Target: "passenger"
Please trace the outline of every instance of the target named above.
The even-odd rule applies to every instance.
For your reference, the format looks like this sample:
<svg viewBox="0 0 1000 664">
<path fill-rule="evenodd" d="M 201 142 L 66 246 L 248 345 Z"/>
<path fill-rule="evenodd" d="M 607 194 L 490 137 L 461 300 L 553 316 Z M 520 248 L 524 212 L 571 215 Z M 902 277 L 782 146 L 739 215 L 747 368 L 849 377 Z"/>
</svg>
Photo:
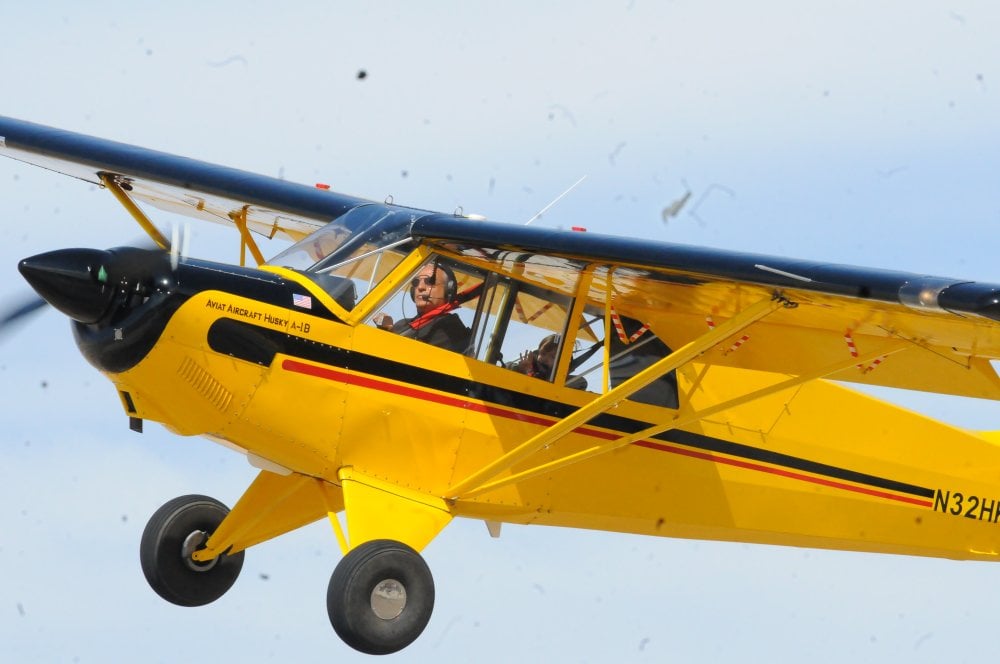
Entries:
<svg viewBox="0 0 1000 664">
<path fill-rule="evenodd" d="M 410 296 L 416 306 L 418 315 L 395 322 L 387 313 L 376 317 L 374 321 L 378 327 L 452 351 L 465 352 L 469 345 L 471 331 L 455 313 L 448 313 L 456 306 L 457 282 L 454 272 L 444 264 L 434 261 L 423 266 L 411 282 Z"/>
<path fill-rule="evenodd" d="M 507 367 L 529 376 L 551 380 L 560 340 L 560 335 L 552 334 L 543 338 L 536 349 L 526 352 L 516 361 Z"/>
<path fill-rule="evenodd" d="M 529 376 L 540 378 L 551 381 L 554 377 L 554 370 L 557 359 L 561 335 L 557 334 L 552 334 L 543 338 L 536 349 L 525 353 L 516 361 L 506 367 Z M 586 390 L 587 385 L 586 379 L 581 376 L 569 375 L 564 386 L 576 389 Z"/>
</svg>

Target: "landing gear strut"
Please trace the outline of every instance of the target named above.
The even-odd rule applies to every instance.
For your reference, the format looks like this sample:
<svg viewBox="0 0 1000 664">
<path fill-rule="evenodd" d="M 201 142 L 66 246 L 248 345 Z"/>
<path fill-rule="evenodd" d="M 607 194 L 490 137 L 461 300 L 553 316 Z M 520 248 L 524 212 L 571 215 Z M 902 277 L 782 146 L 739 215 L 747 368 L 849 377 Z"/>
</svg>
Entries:
<svg viewBox="0 0 1000 664">
<path fill-rule="evenodd" d="M 227 507 L 213 498 L 197 495 L 189 495 L 176 498 L 166 503 L 153 514 L 146 526 L 140 544 L 140 561 L 143 572 L 152 589 L 165 600 L 181 606 L 201 606 L 216 600 L 228 591 L 239 575 L 244 559 L 244 551 L 231 555 L 222 554 L 211 560 L 199 561 L 191 557 L 194 552 L 203 547 L 208 538 L 230 511 Z"/>
<path fill-rule="evenodd" d="M 406 544 L 391 540 L 374 540 L 362 544 L 349 552 L 335 568 L 328 588 L 327 603 L 330 620 L 336 632 L 349 646 L 368 654 L 389 654 L 404 648 L 419 636 L 429 621 L 434 602 L 434 586 L 430 570 L 420 555 Z"/>
</svg>

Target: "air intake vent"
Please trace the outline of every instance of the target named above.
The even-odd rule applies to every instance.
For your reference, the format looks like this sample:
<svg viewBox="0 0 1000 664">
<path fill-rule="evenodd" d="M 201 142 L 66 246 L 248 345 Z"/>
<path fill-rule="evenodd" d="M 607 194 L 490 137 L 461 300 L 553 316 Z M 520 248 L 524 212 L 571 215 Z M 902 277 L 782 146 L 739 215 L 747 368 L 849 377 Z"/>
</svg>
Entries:
<svg viewBox="0 0 1000 664">
<path fill-rule="evenodd" d="M 226 411 L 232 399 L 232 394 L 218 381 L 192 359 L 187 356 L 181 364 L 178 371 L 179 375 L 190 384 L 195 390 L 220 411 Z"/>
</svg>

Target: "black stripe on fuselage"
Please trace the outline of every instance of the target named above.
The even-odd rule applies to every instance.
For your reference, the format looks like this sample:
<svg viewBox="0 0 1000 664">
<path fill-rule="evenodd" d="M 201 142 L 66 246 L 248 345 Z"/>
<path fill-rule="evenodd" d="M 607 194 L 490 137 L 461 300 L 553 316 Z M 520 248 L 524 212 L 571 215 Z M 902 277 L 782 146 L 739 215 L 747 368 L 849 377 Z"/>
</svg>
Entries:
<svg viewBox="0 0 1000 664">
<path fill-rule="evenodd" d="M 209 346 L 215 351 L 266 366 L 270 365 L 277 353 L 345 370 L 353 371 L 479 400 L 495 405 L 515 408 L 535 414 L 560 419 L 577 410 L 576 406 L 452 375 L 318 342 L 228 318 L 221 318 L 210 326 L 208 337 Z M 682 430 L 671 430 L 649 437 L 654 440 L 669 442 L 700 450 L 764 463 L 896 492 L 932 499 L 935 492 L 931 489 L 813 461 L 773 451 Z M 596 416 L 589 421 L 591 425 L 623 434 L 632 434 L 649 427 L 650 423 L 605 413 Z"/>
</svg>

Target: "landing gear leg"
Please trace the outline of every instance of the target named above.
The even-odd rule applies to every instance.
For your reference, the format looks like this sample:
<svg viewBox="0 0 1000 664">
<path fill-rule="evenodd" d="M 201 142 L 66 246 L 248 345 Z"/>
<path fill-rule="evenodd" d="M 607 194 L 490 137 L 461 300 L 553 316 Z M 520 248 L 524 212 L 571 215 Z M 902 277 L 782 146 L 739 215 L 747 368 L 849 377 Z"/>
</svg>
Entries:
<svg viewBox="0 0 1000 664">
<path fill-rule="evenodd" d="M 328 588 L 327 603 L 330 620 L 336 632 L 349 646 L 368 654 L 389 654 L 404 648 L 420 635 L 430 619 L 434 602 L 434 586 L 430 570 L 421 556 L 408 545 L 392 540 L 372 540 L 364 543 L 352 550 L 343 558 L 334 571 Z"/>
</svg>

